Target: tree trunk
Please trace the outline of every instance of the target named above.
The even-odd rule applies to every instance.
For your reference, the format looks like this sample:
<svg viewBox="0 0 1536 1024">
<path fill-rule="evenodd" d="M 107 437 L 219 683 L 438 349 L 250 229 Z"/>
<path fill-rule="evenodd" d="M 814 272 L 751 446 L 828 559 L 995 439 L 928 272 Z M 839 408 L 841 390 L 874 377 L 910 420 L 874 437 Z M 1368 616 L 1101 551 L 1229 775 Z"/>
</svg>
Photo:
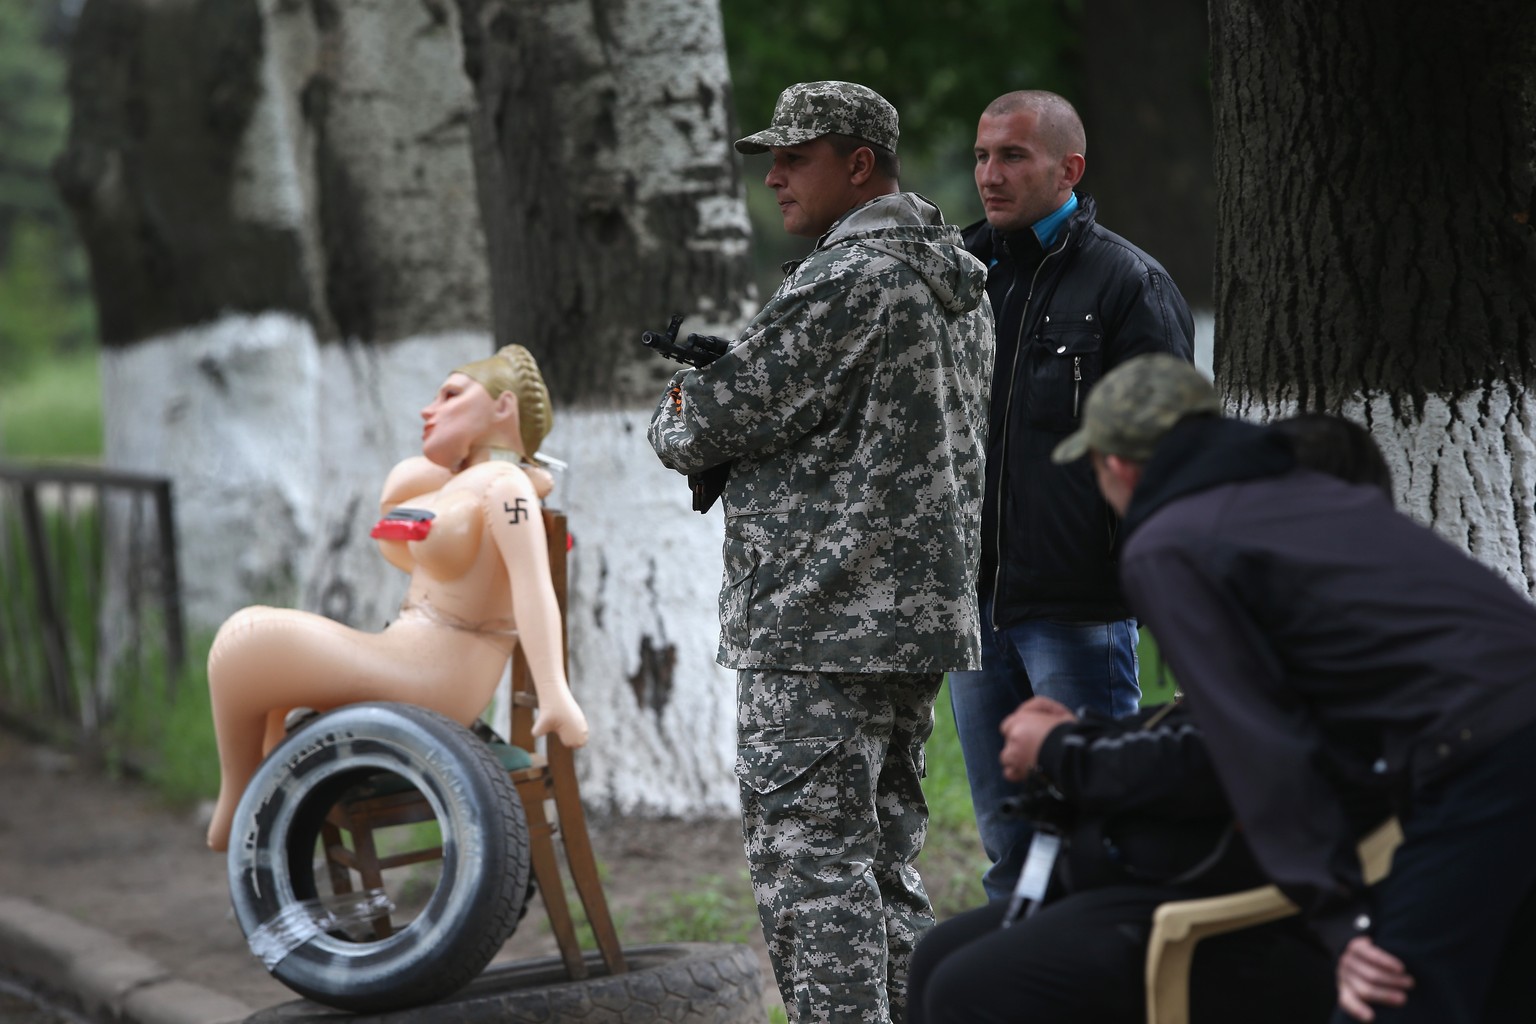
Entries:
<svg viewBox="0 0 1536 1024">
<path fill-rule="evenodd" d="M 1400 504 L 1529 592 L 1536 593 L 1536 401 L 1536 233 L 1530 219 L 1536 200 L 1536 8 L 1525 0 L 1486 0 L 1457 6 L 1423 0 L 1368 0 L 1343 5 L 1317 0 L 1280 6 L 1251 0 L 1214 0 L 1211 6 L 1218 180 L 1217 379 L 1236 412 L 1259 420 L 1301 409 L 1338 410 L 1369 425 L 1393 467 Z"/>
<path fill-rule="evenodd" d="M 1213 132 L 1207 65 L 1209 50 L 1206 0 L 1154 4 L 1139 0 L 1087 0 L 1081 19 L 1084 57 L 1082 114 L 1089 139 L 1084 187 L 1097 198 L 1104 223 L 1162 262 L 1194 310 L 1212 309 L 1216 195 L 1212 154 Z"/>
<path fill-rule="evenodd" d="M 750 237 L 738 162 L 730 147 L 730 87 L 717 0 L 459 0 L 465 37 L 466 67 L 477 91 L 476 151 L 495 288 L 493 303 L 497 338 L 525 344 L 535 353 L 558 402 L 584 405 L 653 400 L 674 369 L 636 344 L 641 330 L 664 327 L 671 312 L 688 313 L 687 330 L 716 334 L 733 330 L 755 311 L 748 249 Z"/>
<path fill-rule="evenodd" d="M 573 687 L 592 721 L 595 751 L 583 776 L 584 794 L 623 810 L 688 816 L 734 813 L 734 690 L 731 675 L 716 664 L 721 514 L 693 514 L 683 478 L 662 468 L 645 439 L 646 423 L 670 376 L 681 367 L 638 345 L 642 330 L 663 328 L 674 311 L 687 314 L 683 330 L 733 336 L 757 307 L 750 264 L 750 235 L 738 159 L 732 150 L 731 97 L 718 0 L 460 0 L 467 70 L 479 98 L 474 138 L 492 276 L 497 341 L 525 343 L 537 356 L 556 403 L 556 427 L 543 449 L 571 462 L 551 499 L 567 512 L 574 535 L 569 612 Z"/>
</svg>

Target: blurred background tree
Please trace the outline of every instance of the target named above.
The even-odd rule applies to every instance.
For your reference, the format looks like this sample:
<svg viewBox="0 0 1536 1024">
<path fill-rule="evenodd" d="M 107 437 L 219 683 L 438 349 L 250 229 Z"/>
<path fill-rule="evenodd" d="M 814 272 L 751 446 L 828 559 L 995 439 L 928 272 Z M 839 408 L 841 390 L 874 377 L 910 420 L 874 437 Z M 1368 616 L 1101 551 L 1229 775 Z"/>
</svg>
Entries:
<svg viewBox="0 0 1536 1024">
<path fill-rule="evenodd" d="M 856 80 L 881 92 L 901 113 L 902 187 L 924 193 L 940 205 L 949 221 L 963 226 L 981 217 L 971 172 L 971 154 L 978 114 L 997 95 L 1022 88 L 1057 91 L 1076 104 L 1088 130 L 1088 166 L 1082 187 L 1096 196 L 1102 222 L 1160 258 L 1195 309 L 1211 308 L 1215 200 L 1206 0 L 893 0 L 877 5 L 855 0 L 789 0 L 773 5 L 721 0 L 738 120 L 745 134 L 768 125 L 778 92 L 793 82 L 826 79 Z M 768 161 L 747 161 L 748 200 L 754 223 L 760 289 L 776 286 L 778 263 L 804 253 L 805 243 L 783 235 L 771 193 L 758 185 Z"/>
<path fill-rule="evenodd" d="M 63 142 L 69 115 L 64 89 L 64 45 L 73 9 L 54 0 L 0 0 L 0 137 L 5 143 L 0 148 L 0 379 L 15 379 L 47 353 L 88 351 L 94 343 L 94 318 L 84 257 L 51 180 L 50 167 Z"/>
</svg>

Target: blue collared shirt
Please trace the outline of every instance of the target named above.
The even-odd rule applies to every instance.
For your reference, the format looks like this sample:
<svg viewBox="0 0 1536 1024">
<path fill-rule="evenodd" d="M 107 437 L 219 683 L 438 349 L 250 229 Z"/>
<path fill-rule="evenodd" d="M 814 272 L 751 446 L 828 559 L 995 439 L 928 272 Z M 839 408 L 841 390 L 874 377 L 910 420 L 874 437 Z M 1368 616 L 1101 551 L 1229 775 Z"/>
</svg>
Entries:
<svg viewBox="0 0 1536 1024">
<path fill-rule="evenodd" d="M 1060 208 L 1035 223 L 1032 229 L 1042 248 L 1048 251 L 1055 243 L 1063 226 L 1080 203 L 1074 191 Z"/>
</svg>

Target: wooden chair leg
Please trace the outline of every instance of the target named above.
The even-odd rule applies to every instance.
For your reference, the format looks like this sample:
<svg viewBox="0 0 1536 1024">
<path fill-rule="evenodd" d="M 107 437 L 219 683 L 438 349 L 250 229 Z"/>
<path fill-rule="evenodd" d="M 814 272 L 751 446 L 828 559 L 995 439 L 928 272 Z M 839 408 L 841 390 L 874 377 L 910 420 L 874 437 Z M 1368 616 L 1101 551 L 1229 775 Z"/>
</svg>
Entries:
<svg viewBox="0 0 1536 1024">
<path fill-rule="evenodd" d="M 372 828 L 354 825 L 352 832 L 355 856 L 364 891 L 382 890 L 384 885 Z M 373 919 L 375 937 L 380 940 L 390 937 L 394 932 L 389 914 L 386 910 Z"/>
<path fill-rule="evenodd" d="M 589 973 L 584 960 L 566 896 L 553 843 L 553 828 L 544 811 L 545 786 L 542 778 L 518 783 L 517 787 L 528 822 L 532 867 L 551 927 L 556 939 L 569 976 L 575 980 L 585 979 Z"/>
<path fill-rule="evenodd" d="M 553 787 L 560 832 L 572 878 L 601 954 L 610 974 L 624 973 L 627 967 L 601 884 L 597 865 L 579 796 L 574 785 L 562 786 L 557 776 Z"/>
<path fill-rule="evenodd" d="M 340 832 L 336 824 L 328 817 L 321 826 L 321 837 L 326 856 L 326 865 L 333 892 L 339 895 L 352 893 L 350 872 L 346 864 L 332 853 L 344 849 Z"/>
</svg>

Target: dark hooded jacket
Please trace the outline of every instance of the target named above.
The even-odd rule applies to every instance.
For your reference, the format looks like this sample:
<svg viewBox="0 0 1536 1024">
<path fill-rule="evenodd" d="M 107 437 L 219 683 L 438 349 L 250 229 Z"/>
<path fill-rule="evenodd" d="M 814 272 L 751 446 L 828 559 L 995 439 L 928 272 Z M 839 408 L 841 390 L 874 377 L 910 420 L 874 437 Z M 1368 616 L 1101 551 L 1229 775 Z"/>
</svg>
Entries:
<svg viewBox="0 0 1536 1024">
<path fill-rule="evenodd" d="M 1132 609 L 1151 629 L 1191 706 L 1254 855 L 1337 955 L 1367 915 L 1355 842 L 1364 825 L 1356 809 L 1384 798 L 1406 811 L 1427 787 L 1454 774 L 1502 740 L 1536 721 L 1536 606 L 1487 567 L 1395 510 L 1382 491 L 1293 466 L 1279 436 L 1250 424 L 1209 417 L 1184 420 L 1165 437 L 1145 467 L 1126 516 L 1122 581 Z"/>
</svg>

